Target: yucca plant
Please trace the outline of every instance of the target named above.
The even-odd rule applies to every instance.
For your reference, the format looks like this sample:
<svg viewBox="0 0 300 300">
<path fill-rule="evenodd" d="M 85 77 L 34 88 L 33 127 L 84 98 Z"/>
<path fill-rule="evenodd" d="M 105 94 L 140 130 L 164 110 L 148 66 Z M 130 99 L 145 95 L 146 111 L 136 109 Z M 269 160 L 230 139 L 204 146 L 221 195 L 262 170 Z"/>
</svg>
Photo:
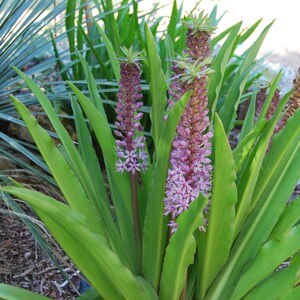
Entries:
<svg viewBox="0 0 300 300">
<path fill-rule="evenodd" d="M 299 198 L 287 204 L 300 176 L 300 109 L 296 110 L 283 129 L 272 138 L 274 129 L 292 92 L 282 97 L 272 117 L 268 121 L 265 117 L 271 100 L 265 102 L 258 120 L 254 122 L 256 97 L 252 102 L 243 126 L 243 136 L 234 150 L 229 147 L 228 134 L 234 123 L 242 88 L 246 84 L 251 64 L 268 28 L 248 52 L 233 81 L 227 97 L 217 107 L 225 69 L 236 37 L 233 33 L 238 26 L 232 27 L 226 45 L 222 47 L 223 61 L 219 55 L 209 67 L 208 60 L 195 56 L 194 43 L 187 43 L 185 54 L 173 66 L 170 106 L 167 110 L 166 81 L 160 58 L 152 32 L 145 23 L 145 32 L 152 105 L 150 115 L 154 153 L 147 150 L 141 122 L 142 97 L 139 77 L 141 67 L 133 52 L 126 50 L 127 58 L 118 62 L 113 60 L 115 76 L 119 84 L 116 125 L 118 131 L 112 132 L 92 73 L 83 57 L 79 55 L 89 87 L 89 98 L 72 83 L 68 83 L 75 96 L 71 98 L 75 119 L 78 142 L 78 149 L 60 121 L 50 101 L 34 82 L 22 72 L 15 69 L 29 87 L 43 107 L 61 141 L 58 147 L 24 105 L 13 96 L 12 101 L 26 125 L 65 199 L 65 204 L 43 194 L 18 185 L 1 187 L 2 193 L 8 193 L 29 203 L 62 247 L 90 282 L 92 289 L 81 299 L 206 299 L 297 299 L 300 294 L 298 286 L 300 262 Z M 20 289 L 0 284 L 0 297 L 4 299 L 48 299 Z M 188 22 L 187 41 L 206 34 L 205 17 L 202 13 L 202 22 Z M 93 147 L 92 134 L 94 134 L 101 149 L 104 165 L 100 167 L 99 158 Z M 287 261 L 289 266 L 280 269 L 281 264 Z M 276 79 L 269 90 L 276 90 Z M 104 174 L 108 181 L 109 192 L 105 183 Z M 271 138 L 272 146 L 266 155 Z M 117 57 L 111 48 L 111 57 Z"/>
</svg>

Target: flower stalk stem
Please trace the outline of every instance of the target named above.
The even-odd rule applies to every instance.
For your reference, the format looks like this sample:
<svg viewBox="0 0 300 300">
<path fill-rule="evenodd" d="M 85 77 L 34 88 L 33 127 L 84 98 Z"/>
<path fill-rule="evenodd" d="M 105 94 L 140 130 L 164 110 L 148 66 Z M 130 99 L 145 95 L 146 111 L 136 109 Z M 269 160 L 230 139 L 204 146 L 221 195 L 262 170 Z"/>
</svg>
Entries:
<svg viewBox="0 0 300 300">
<path fill-rule="evenodd" d="M 137 184 L 137 178 L 136 174 L 134 174 L 130 173 L 130 187 L 131 191 L 132 207 L 133 220 L 134 230 L 135 240 L 138 259 L 138 266 L 139 272 L 141 275 L 142 271 L 142 242 L 141 231 L 139 215 L 138 208 Z"/>
</svg>

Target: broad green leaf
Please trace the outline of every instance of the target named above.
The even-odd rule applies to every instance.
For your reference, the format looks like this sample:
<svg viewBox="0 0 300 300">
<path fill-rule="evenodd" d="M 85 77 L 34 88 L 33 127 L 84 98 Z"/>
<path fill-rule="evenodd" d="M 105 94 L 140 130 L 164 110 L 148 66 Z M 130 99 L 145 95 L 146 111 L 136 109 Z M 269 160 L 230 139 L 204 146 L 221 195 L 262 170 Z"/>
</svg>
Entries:
<svg viewBox="0 0 300 300">
<path fill-rule="evenodd" d="M 71 83 L 68 83 L 75 94 L 93 129 L 102 151 L 105 161 L 106 170 L 109 180 L 110 188 L 120 232 L 124 242 L 125 243 L 132 262 L 136 261 L 134 237 L 133 234 L 133 226 L 131 204 L 131 194 L 128 174 L 123 174 L 116 172 L 115 164 L 117 159 L 115 152 L 115 140 L 113 136 L 107 120 L 103 115 L 76 86 Z"/>
<path fill-rule="evenodd" d="M 160 299 L 165 300 L 175 300 L 179 299 L 182 289 L 183 289 L 188 268 L 194 261 L 196 249 L 196 242 L 193 236 L 194 231 L 198 229 L 203 224 L 204 220 L 202 212 L 208 202 L 201 193 L 198 198 L 191 203 L 188 210 L 184 211 L 177 219 L 178 228 L 176 232 L 171 235 L 169 243 L 167 247 L 164 261 L 160 284 Z"/>
<path fill-rule="evenodd" d="M 264 157 L 276 124 L 283 108 L 289 97 L 289 93 L 283 97 L 278 106 L 275 114 L 266 128 L 260 137 L 260 140 L 255 147 L 242 172 L 237 186 L 238 188 L 238 194 L 239 200 L 237 214 L 236 218 L 235 235 L 236 237 L 239 232 L 248 214 L 251 210 L 251 206 L 255 205 L 257 200 L 253 200 L 252 196 L 256 187 L 256 183 L 260 184 L 258 177 Z"/>
<path fill-rule="evenodd" d="M 85 218 L 79 213 L 64 204 L 38 192 L 20 188 L 14 188 L 6 187 L 2 189 L 26 201 L 35 211 L 61 246 L 90 282 L 105 299 L 141 299 L 145 299 L 145 292 L 142 285 L 122 263 L 117 255 L 109 249 L 103 237 L 90 231 L 88 227 L 89 219 Z"/>
<path fill-rule="evenodd" d="M 148 203 L 146 213 L 143 235 L 143 272 L 146 279 L 156 288 L 158 287 L 163 260 L 167 233 L 167 221 L 163 214 L 163 201 L 165 194 L 165 185 L 167 176 L 167 172 L 169 164 L 169 159 L 172 143 L 177 125 L 180 119 L 180 117 L 189 98 L 190 94 L 185 94 L 174 106 L 170 112 L 167 119 L 163 125 L 159 142 L 158 147 L 156 148 L 154 161 L 156 162 L 153 166 L 153 178 L 150 187 L 150 193 L 148 197 Z"/>
<path fill-rule="evenodd" d="M 151 119 L 151 132 L 154 142 L 156 148 L 158 147 L 161 131 L 164 122 L 164 118 L 166 103 L 166 96 L 167 86 L 165 78 L 161 66 L 161 61 L 158 52 L 155 40 L 150 30 L 145 23 L 145 30 L 147 49 L 148 56 L 149 60 L 150 76 L 151 80 L 150 85 L 150 90 L 152 102 L 152 106 L 150 115 Z"/>
<path fill-rule="evenodd" d="M 300 129 L 298 125 L 300 121 L 300 110 L 297 110 L 294 116 L 289 118 L 283 130 L 282 130 L 272 138 L 272 145 L 267 157 L 263 165 L 262 172 L 259 177 L 252 201 L 252 205 L 255 205 L 262 194 L 263 190 L 265 190 L 268 185 L 270 187 L 279 185 L 278 178 L 280 178 L 282 174 L 282 170 L 286 168 L 290 164 L 293 159 L 294 151 L 297 151 L 298 143 L 299 141 Z M 282 98 L 290 99 L 291 92 L 287 94 Z M 278 114 L 282 111 L 279 106 Z"/>
<path fill-rule="evenodd" d="M 96 217 L 100 219 L 102 218 L 99 211 L 94 209 L 100 207 L 102 203 L 98 203 L 99 196 L 97 193 L 98 188 L 93 185 L 93 181 L 90 177 L 90 175 L 84 163 L 81 158 L 77 149 L 64 126 L 62 124 L 50 101 L 46 96 L 35 83 L 22 72 L 16 69 L 15 70 L 18 74 L 26 83 L 32 91 L 42 106 L 55 130 L 59 137 L 64 149 L 64 151 L 67 157 L 67 160 L 70 164 L 73 170 L 74 174 L 81 183 L 85 191 L 88 196 L 89 204 L 94 208 L 93 213 Z M 44 159 L 47 154 L 47 150 L 45 148 Z M 50 159 L 48 156 L 48 160 Z"/>
<path fill-rule="evenodd" d="M 288 231 L 263 245 L 259 250 L 255 258 L 248 266 L 244 271 L 239 281 L 231 298 L 232 300 L 236 300 L 241 299 L 245 295 L 253 288 L 262 280 L 272 273 L 280 264 L 286 260 L 300 249 L 300 225 L 297 225 Z"/>
<path fill-rule="evenodd" d="M 97 22 L 95 22 L 97 28 L 103 40 L 107 50 L 110 60 L 114 73 L 115 77 L 118 83 L 120 80 L 120 65 L 115 51 L 109 39 L 103 30 Z"/>
<path fill-rule="evenodd" d="M 292 258 L 289 266 L 275 272 L 249 293 L 246 295 L 245 300 L 259 300 L 264 299 L 273 300 L 282 299 L 286 300 L 289 293 L 294 290 L 293 285 L 294 287 L 295 279 L 300 267 L 300 256 L 299 254 Z M 297 298 L 294 299 L 299 300 L 299 293 Z M 282 297 L 279 296 L 282 295 Z"/>
<path fill-rule="evenodd" d="M 35 141 L 38 148 L 56 181 L 66 200 L 72 208 L 81 213 L 90 220 L 90 228 L 96 232 L 103 233 L 102 225 L 96 214 L 91 202 L 84 190 L 78 179 L 61 153 L 55 145 L 53 140 L 51 139 L 43 128 L 39 126 L 36 119 L 32 116 L 27 108 L 13 96 L 11 96 L 12 101 L 21 117 L 25 122 L 30 133 Z"/>
<path fill-rule="evenodd" d="M 208 101 L 211 113 L 212 117 L 213 116 L 219 96 L 223 81 L 226 68 L 231 57 L 232 48 L 238 35 L 241 26 L 241 22 L 240 22 L 230 28 L 228 37 L 222 46 L 216 57 L 213 62 L 211 68 L 214 72 L 211 77 L 208 88 Z"/>
<path fill-rule="evenodd" d="M 255 207 L 244 224 L 231 252 L 227 263 L 210 289 L 207 299 L 220 299 L 217 297 L 227 298 L 232 292 L 234 287 L 241 276 L 244 268 L 255 256 L 259 248 L 267 239 L 279 218 L 300 177 L 300 128 L 298 125 L 300 121 L 300 110 L 298 110 L 293 117 L 290 118 L 282 132 L 278 134 L 270 151 L 263 164 L 257 183 L 256 189 L 252 197 Z M 279 114 L 285 101 L 279 104 L 279 110 L 275 113 Z"/>
<path fill-rule="evenodd" d="M 24 289 L 9 285 L 1 283 L 0 284 L 0 298 L 4 300 L 21 300 L 19 299 L 26 300 L 47 300 L 52 299 L 47 297 L 31 292 Z"/>
<path fill-rule="evenodd" d="M 284 210 L 270 235 L 269 240 L 273 239 L 284 232 L 288 230 L 298 222 L 300 218 L 300 197 L 298 197 L 286 206 L 285 210 Z"/>
<path fill-rule="evenodd" d="M 298 300 L 300 297 L 300 287 L 298 286 L 296 287 L 295 287 L 291 289 L 280 297 L 279 300 Z"/>
<path fill-rule="evenodd" d="M 198 299 L 203 299 L 207 290 L 226 261 L 233 242 L 233 235 L 235 220 L 235 204 L 237 200 L 237 191 L 235 183 L 236 178 L 235 167 L 230 146 L 225 132 L 220 119 L 216 113 L 214 121 L 214 167 L 212 185 L 213 186 L 212 195 L 209 218 L 209 223 L 205 248 L 204 260 L 201 264 L 201 269 L 198 270 L 199 277 L 198 278 Z"/>
</svg>

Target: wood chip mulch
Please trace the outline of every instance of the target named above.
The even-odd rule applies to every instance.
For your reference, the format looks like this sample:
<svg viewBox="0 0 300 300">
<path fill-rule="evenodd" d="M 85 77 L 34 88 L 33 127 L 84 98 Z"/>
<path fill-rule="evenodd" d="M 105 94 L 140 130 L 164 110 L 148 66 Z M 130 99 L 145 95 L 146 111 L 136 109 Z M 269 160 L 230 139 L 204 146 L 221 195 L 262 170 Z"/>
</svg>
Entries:
<svg viewBox="0 0 300 300">
<path fill-rule="evenodd" d="M 9 208 L 5 202 L 1 200 L 0 203 L 0 282 L 20 287 L 48 297 L 52 299 L 71 300 L 76 299 L 79 295 L 79 283 L 80 281 L 79 272 L 75 266 L 59 247 L 43 226 L 44 237 L 54 251 L 57 260 L 65 273 L 64 275 L 53 263 L 35 239 L 21 219 Z M 57 199 L 60 195 L 58 191 L 46 184 L 39 182 L 39 178 L 25 170 L 15 169 L 13 173 L 8 170 L 4 172 L 2 168 L 2 173 L 6 173 L 18 181 L 26 179 L 25 185 L 30 186 Z M 24 202 L 16 201 L 26 214 L 35 220 L 39 220 L 32 210 Z"/>
</svg>

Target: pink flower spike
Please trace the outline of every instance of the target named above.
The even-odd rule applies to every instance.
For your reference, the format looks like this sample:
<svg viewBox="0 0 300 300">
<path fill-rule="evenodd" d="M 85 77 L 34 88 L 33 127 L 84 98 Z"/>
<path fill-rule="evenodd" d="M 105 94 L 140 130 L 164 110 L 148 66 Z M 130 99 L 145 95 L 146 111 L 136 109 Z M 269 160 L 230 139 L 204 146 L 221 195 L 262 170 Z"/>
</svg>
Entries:
<svg viewBox="0 0 300 300">
<path fill-rule="evenodd" d="M 143 113 L 136 111 L 144 104 L 138 100 L 142 99 L 140 80 L 140 70 L 137 63 L 127 61 L 129 62 L 122 62 L 120 66 L 121 74 L 119 94 L 117 94 L 118 98 L 118 102 L 116 106 L 117 120 L 115 123 L 117 129 L 115 133 L 119 140 L 116 140 L 116 152 L 118 159 L 116 163 L 116 168 L 117 172 L 129 172 L 133 174 L 142 171 L 146 171 L 148 162 L 147 159 L 147 155 L 145 151 L 145 138 L 142 136 L 138 136 L 137 133 L 145 130 L 139 122 L 143 118 Z"/>
</svg>

